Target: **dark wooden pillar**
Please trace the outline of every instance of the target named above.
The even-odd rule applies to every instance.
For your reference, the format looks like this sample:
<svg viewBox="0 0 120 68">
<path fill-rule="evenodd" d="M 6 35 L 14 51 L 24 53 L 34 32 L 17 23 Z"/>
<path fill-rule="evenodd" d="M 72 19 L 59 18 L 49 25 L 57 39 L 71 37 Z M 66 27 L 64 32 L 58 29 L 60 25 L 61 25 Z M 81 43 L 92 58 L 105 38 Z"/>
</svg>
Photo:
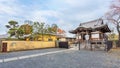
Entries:
<svg viewBox="0 0 120 68">
<path fill-rule="evenodd" d="M 100 40 L 104 39 L 103 38 L 103 33 L 99 33 Z"/>
<path fill-rule="evenodd" d="M 89 36 L 89 40 L 90 42 L 92 38 L 91 33 L 90 31 Z"/>
<path fill-rule="evenodd" d="M 99 39 L 101 39 L 101 33 L 99 33 Z"/>
<path fill-rule="evenodd" d="M 79 42 L 79 51 L 80 49 L 80 37 L 78 38 L 79 40 L 78 44 Z M 81 34 L 77 35 L 80 36 L 80 35 Z"/>
</svg>

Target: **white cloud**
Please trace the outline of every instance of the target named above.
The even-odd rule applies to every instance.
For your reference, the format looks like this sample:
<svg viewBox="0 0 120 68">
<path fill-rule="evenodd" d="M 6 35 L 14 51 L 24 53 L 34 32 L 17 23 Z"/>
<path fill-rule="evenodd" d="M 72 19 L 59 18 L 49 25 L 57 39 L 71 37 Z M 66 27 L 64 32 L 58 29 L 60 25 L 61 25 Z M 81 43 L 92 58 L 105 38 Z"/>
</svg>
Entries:
<svg viewBox="0 0 120 68">
<path fill-rule="evenodd" d="M 24 4 L 20 1 L 22 0 L 0 0 L 0 25 L 3 21 L 5 23 L 2 26 L 6 24 L 7 24 L 8 21 L 12 19 L 13 20 L 19 21 L 20 23 L 21 24 L 22 24 L 24 20 L 42 21 L 46 22 L 48 24 L 56 23 L 57 24 L 63 29 L 67 30 L 65 31 L 67 32 L 72 29 L 74 29 L 81 23 L 79 22 L 83 22 L 95 19 L 100 17 L 104 15 L 104 13 L 108 10 L 109 4 L 111 0 L 49 0 L 51 1 L 43 0 L 36 0 L 36 2 L 34 2 L 31 6 L 26 3 L 27 4 Z M 2 32 L 4 28 L 6 32 L 6 30 L 5 27 L 2 27 L 2 30 L 0 30 Z M 40 1 L 38 4 L 37 1 Z M 21 1 L 25 2 L 23 0 Z"/>
<path fill-rule="evenodd" d="M 32 12 L 33 16 L 47 16 L 54 17 L 58 18 L 60 14 L 58 12 L 50 10 L 36 10 L 38 11 L 34 11 Z"/>
<path fill-rule="evenodd" d="M 15 2 L 17 0 L 0 0 L 0 2 Z"/>
<path fill-rule="evenodd" d="M 78 0 L 63 0 L 69 5 L 75 7 L 84 7 L 90 3 L 90 0 L 80 0 L 82 1 Z"/>
<path fill-rule="evenodd" d="M 0 14 L 9 15 L 18 15 L 18 12 L 19 14 L 21 10 L 20 7 L 17 6 L 20 6 L 15 3 L 18 1 L 14 0 L 0 0 Z"/>
<path fill-rule="evenodd" d="M 48 20 L 48 17 L 51 17 L 52 19 L 56 18 L 60 18 L 58 17 L 62 14 L 61 13 L 56 11 L 50 10 L 35 10 L 26 15 L 25 16 L 26 19 L 34 21 L 39 21 L 48 23 L 50 23 L 48 22 L 53 20 Z"/>
</svg>

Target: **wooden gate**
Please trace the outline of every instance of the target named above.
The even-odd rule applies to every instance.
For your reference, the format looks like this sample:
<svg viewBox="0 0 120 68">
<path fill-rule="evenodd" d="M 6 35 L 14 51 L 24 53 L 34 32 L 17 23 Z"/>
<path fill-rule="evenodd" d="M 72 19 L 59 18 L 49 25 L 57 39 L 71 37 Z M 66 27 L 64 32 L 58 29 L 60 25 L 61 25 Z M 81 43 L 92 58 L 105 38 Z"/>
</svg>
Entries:
<svg viewBox="0 0 120 68">
<path fill-rule="evenodd" d="M 3 43 L 2 46 L 2 52 L 7 52 L 7 43 Z"/>
<path fill-rule="evenodd" d="M 69 48 L 68 42 L 59 42 L 59 48 Z"/>
</svg>

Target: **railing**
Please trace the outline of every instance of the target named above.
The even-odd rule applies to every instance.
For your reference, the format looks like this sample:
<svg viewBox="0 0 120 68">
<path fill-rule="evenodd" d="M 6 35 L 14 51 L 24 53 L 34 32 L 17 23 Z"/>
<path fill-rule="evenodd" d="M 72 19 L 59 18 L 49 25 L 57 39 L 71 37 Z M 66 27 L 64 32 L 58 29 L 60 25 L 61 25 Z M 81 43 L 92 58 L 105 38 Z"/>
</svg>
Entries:
<svg viewBox="0 0 120 68">
<path fill-rule="evenodd" d="M 97 48 L 104 47 L 104 51 L 106 49 L 105 42 L 104 40 L 91 40 L 90 42 L 91 46 L 91 50 L 93 50 L 94 47 L 94 49 Z"/>
<path fill-rule="evenodd" d="M 108 41 L 107 39 L 107 41 L 101 40 L 92 40 L 91 43 L 91 50 L 93 50 L 93 45 L 94 43 L 94 48 L 99 45 L 101 45 L 99 47 L 103 47 L 104 46 L 104 50 L 106 51 L 110 51 L 108 50 L 112 49 L 113 45 L 113 42 L 112 41 Z M 102 45 L 103 45 L 103 46 L 102 46 Z"/>
</svg>

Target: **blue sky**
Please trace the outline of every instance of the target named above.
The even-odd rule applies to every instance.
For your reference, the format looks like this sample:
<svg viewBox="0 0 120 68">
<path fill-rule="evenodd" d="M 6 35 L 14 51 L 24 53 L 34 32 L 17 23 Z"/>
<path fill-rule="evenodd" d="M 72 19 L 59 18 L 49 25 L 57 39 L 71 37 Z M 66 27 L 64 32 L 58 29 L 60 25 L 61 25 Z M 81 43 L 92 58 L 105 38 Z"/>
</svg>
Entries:
<svg viewBox="0 0 120 68">
<path fill-rule="evenodd" d="M 109 5 L 111 4 L 111 0 L 0 0 L 0 34 L 6 34 L 7 32 L 5 25 L 9 23 L 7 22 L 10 20 L 15 20 L 19 22 L 19 24 L 23 24 L 25 20 L 29 20 L 36 21 L 45 22 L 47 24 L 54 24 L 52 23 L 58 24 L 59 27 L 63 29 L 67 32 L 67 36 L 71 36 L 72 35 L 68 33 L 68 31 L 76 28 L 80 23 L 96 19 L 102 17 L 109 9 Z"/>
</svg>

